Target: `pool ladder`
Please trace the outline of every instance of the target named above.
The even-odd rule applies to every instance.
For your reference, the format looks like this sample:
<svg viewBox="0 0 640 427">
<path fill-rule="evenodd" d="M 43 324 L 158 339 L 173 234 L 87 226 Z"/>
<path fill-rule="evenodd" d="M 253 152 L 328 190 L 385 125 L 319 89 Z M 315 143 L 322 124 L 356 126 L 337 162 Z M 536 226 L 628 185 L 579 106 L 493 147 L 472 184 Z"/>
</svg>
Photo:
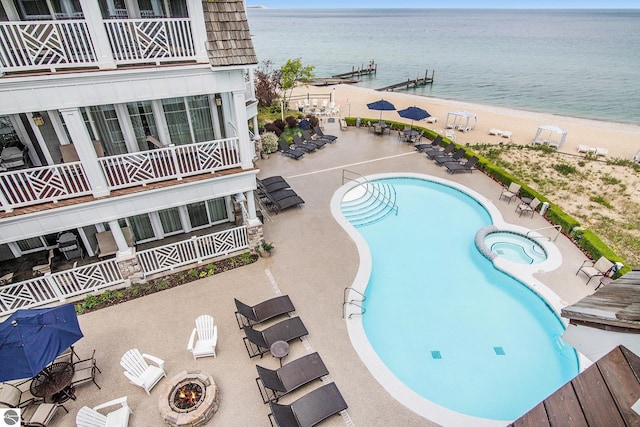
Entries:
<svg viewBox="0 0 640 427">
<path fill-rule="evenodd" d="M 343 292 L 343 301 L 342 318 L 344 319 L 346 315 L 346 308 L 349 304 L 360 308 L 360 313 L 350 313 L 348 317 L 349 319 L 354 314 L 358 315 L 362 315 L 366 312 L 366 308 L 365 308 L 360 304 L 366 300 L 366 296 L 360 292 L 351 287 L 346 287 Z M 362 297 L 362 299 L 348 299 L 348 294 L 351 290 L 356 293 Z"/>
<path fill-rule="evenodd" d="M 534 239 L 537 238 L 545 238 L 550 240 L 556 241 L 562 230 L 562 226 L 558 224 L 556 225 L 539 228 L 534 230 L 527 231 L 526 236 Z M 547 229 L 550 229 L 553 228 L 557 230 L 557 232 L 553 239 L 549 238 L 551 237 L 543 236 L 539 237 L 535 236 L 530 236 L 530 233 L 535 232 L 536 232 Z"/>
</svg>

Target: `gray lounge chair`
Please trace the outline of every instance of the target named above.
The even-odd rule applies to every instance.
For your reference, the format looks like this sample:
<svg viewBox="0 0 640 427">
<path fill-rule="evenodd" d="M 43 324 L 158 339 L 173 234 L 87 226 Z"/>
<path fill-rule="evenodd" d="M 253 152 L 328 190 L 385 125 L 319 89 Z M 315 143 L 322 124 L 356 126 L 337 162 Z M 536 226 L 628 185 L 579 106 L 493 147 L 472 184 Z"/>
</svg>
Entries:
<svg viewBox="0 0 640 427">
<path fill-rule="evenodd" d="M 464 156 L 466 151 L 462 148 L 457 149 L 452 155 L 442 155 L 436 156 L 432 159 L 440 166 L 449 162 L 457 162 L 461 160 Z"/>
<path fill-rule="evenodd" d="M 310 144 L 304 141 L 299 135 L 295 134 L 293 136 L 293 147 L 295 147 L 295 149 L 299 149 L 305 152 L 305 153 L 309 153 L 315 151 L 318 147 L 318 146 L 314 144 Z"/>
<path fill-rule="evenodd" d="M 258 376 L 256 381 L 264 403 L 271 401 L 276 402 L 283 396 L 309 383 L 329 374 L 328 370 L 317 352 L 314 352 L 293 361 L 276 370 L 269 369 L 256 365 Z"/>
<path fill-rule="evenodd" d="M 302 130 L 301 132 L 305 142 L 310 143 L 315 145 L 319 148 L 323 148 L 326 144 L 330 142 L 329 140 L 322 138 L 313 138 L 309 130 Z"/>
<path fill-rule="evenodd" d="M 337 136 L 332 135 L 324 134 L 322 130 L 319 126 L 314 127 L 316 138 L 319 138 L 327 140 L 331 142 L 331 143 L 335 142 L 338 138 Z"/>
<path fill-rule="evenodd" d="M 301 397 L 289 405 L 283 405 L 273 402 L 269 402 L 271 410 L 269 417 L 272 427 L 274 419 L 279 427 L 312 427 L 329 417 L 349 408 L 334 382 L 329 383 L 310 392 Z"/>
<path fill-rule="evenodd" d="M 289 157 L 293 158 L 297 160 L 302 157 L 303 157 L 304 153 L 302 150 L 294 149 L 290 148 L 286 141 L 280 140 L 279 141 L 279 147 L 282 154 Z"/>
<path fill-rule="evenodd" d="M 427 156 L 428 157 L 432 159 L 437 156 L 448 155 L 453 152 L 455 148 L 455 144 L 454 143 L 450 143 L 442 150 L 440 150 L 436 148 L 429 150 L 425 150 L 424 152 Z"/>
<path fill-rule="evenodd" d="M 281 197 L 277 198 L 273 193 L 265 193 L 265 202 L 268 209 L 277 214 L 281 211 L 294 206 L 298 207 L 306 202 L 292 190 L 290 191 L 293 193 L 288 193 L 286 197 Z"/>
<path fill-rule="evenodd" d="M 430 143 L 419 144 L 415 144 L 414 147 L 417 151 L 422 152 L 429 149 L 435 148 L 441 145 L 442 139 L 441 135 L 437 135 L 435 139 Z"/>
<path fill-rule="evenodd" d="M 285 180 L 277 181 L 277 180 L 269 183 L 265 183 L 265 181 L 256 178 L 257 185 L 259 190 L 267 192 L 271 192 L 290 188 L 290 186 Z"/>
<path fill-rule="evenodd" d="M 477 156 L 472 156 L 466 163 L 462 164 L 453 162 L 445 163 L 445 167 L 447 167 L 449 173 L 466 172 L 472 172 L 478 160 Z"/>
<path fill-rule="evenodd" d="M 235 313 L 237 322 L 240 329 L 245 326 L 251 326 L 295 311 L 295 308 L 289 296 L 287 295 L 282 295 L 261 302 L 253 306 L 250 306 L 234 298 L 237 311 Z"/>
<path fill-rule="evenodd" d="M 309 334 L 300 317 L 292 317 L 275 324 L 261 331 L 256 330 L 250 326 L 243 327 L 245 334 L 243 340 L 248 353 L 250 357 L 261 356 L 270 351 L 271 345 L 277 341 L 283 341 L 288 342 Z"/>
<path fill-rule="evenodd" d="M 282 182 L 288 185 L 287 181 L 281 176 L 277 175 L 276 176 L 272 176 L 265 178 L 258 179 L 264 184 L 267 185 L 273 184 L 271 183 Z"/>
</svg>

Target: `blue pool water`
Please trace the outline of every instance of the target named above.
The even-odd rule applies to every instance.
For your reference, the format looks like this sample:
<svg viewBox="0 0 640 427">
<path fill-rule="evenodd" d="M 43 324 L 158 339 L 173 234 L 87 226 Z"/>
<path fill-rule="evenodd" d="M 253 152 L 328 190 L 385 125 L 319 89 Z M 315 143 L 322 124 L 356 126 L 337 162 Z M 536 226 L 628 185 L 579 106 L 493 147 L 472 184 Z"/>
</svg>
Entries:
<svg viewBox="0 0 640 427">
<path fill-rule="evenodd" d="M 399 213 L 358 229 L 371 250 L 372 270 L 364 304 L 366 311 L 362 318 L 365 333 L 378 356 L 400 381 L 426 399 L 463 414 L 497 420 L 512 420 L 519 417 L 577 374 L 579 367 L 576 351 L 559 340 L 565 328 L 557 315 L 529 288 L 498 270 L 474 246 L 474 236 L 479 229 L 491 224 L 491 217 L 482 205 L 468 195 L 448 186 L 415 178 L 382 179 L 396 188 Z"/>
</svg>

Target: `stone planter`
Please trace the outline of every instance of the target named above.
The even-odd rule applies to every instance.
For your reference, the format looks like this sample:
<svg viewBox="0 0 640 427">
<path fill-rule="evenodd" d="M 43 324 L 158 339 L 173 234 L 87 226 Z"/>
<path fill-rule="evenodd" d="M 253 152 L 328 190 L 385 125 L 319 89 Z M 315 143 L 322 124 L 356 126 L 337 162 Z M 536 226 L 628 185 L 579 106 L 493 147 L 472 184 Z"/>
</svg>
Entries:
<svg viewBox="0 0 640 427">
<path fill-rule="evenodd" d="M 264 159 L 268 159 L 270 154 L 268 153 L 261 153 L 261 158 Z"/>
<path fill-rule="evenodd" d="M 271 252 L 269 251 L 259 251 L 258 253 L 260 257 L 266 258 L 271 256 Z"/>
</svg>

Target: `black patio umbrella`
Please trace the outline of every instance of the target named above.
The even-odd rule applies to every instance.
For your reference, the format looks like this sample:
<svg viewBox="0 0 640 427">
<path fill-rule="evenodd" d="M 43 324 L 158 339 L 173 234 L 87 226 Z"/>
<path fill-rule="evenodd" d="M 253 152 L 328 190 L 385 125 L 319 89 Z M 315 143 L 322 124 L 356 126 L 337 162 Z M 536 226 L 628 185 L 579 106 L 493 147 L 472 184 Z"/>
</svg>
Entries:
<svg viewBox="0 0 640 427">
<path fill-rule="evenodd" d="M 380 122 L 382 119 L 382 112 L 385 111 L 389 111 L 396 110 L 395 106 L 390 102 L 383 99 L 367 104 L 367 107 L 371 110 L 379 110 L 380 112 Z"/>
<path fill-rule="evenodd" d="M 430 117 L 430 114 L 425 110 L 416 106 L 412 106 L 407 108 L 403 110 L 399 110 L 398 113 L 401 117 L 411 120 L 411 128 L 413 125 L 413 121 L 418 121 Z"/>
<path fill-rule="evenodd" d="M 34 377 L 66 349 L 84 336 L 80 329 L 76 312 L 73 304 L 66 304 L 51 308 L 18 310 L 0 324 L 0 381 L 7 381 Z"/>
</svg>

